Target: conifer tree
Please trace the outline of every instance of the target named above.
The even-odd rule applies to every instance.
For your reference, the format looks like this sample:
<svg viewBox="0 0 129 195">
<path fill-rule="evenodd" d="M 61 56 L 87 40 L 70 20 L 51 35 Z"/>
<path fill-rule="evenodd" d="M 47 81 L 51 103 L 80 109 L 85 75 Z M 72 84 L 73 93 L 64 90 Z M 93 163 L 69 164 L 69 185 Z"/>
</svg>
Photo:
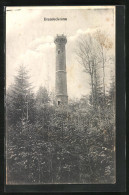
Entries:
<svg viewBox="0 0 129 195">
<path fill-rule="evenodd" d="M 32 88 L 30 83 L 29 80 L 29 73 L 23 65 L 19 67 L 17 74 L 15 77 L 14 83 L 11 86 L 8 90 L 7 93 L 7 108 L 8 121 L 12 122 L 10 123 L 15 123 L 21 120 L 27 119 L 28 121 L 29 117 L 29 114 L 31 114 L 31 111 L 34 105 L 34 96 L 32 92 Z"/>
</svg>

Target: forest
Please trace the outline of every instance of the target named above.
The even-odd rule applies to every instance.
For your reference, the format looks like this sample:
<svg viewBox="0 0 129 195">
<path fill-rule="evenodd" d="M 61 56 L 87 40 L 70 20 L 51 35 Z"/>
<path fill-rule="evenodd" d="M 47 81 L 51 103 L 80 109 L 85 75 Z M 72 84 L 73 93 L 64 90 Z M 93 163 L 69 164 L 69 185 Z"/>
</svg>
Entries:
<svg viewBox="0 0 129 195">
<path fill-rule="evenodd" d="M 67 106 L 63 105 L 57 106 L 54 99 L 54 96 L 41 84 L 37 92 L 33 92 L 33 85 L 30 81 L 29 72 L 24 65 L 20 66 L 15 76 L 14 81 L 6 90 L 6 158 L 7 184 L 41 184 L 72 183 L 91 184 L 89 183 L 102 184 L 115 183 L 115 80 L 113 75 L 111 76 L 110 83 L 110 87 L 106 88 L 106 68 L 110 63 L 114 63 L 114 59 L 110 51 L 112 48 L 112 43 L 110 40 L 104 33 L 97 31 L 92 37 L 90 34 L 79 37 L 75 50 L 75 54 L 79 63 L 83 68 L 85 75 L 90 75 L 90 81 L 91 91 L 89 95 L 83 96 L 77 100 L 69 100 L 69 104 Z"/>
</svg>

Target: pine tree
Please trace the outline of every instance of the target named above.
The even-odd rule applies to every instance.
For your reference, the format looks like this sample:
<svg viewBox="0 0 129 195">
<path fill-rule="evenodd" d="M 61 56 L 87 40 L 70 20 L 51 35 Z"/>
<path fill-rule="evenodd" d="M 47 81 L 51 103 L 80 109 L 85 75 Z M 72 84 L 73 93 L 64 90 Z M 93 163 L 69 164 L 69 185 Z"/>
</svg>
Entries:
<svg viewBox="0 0 129 195">
<path fill-rule="evenodd" d="M 31 112 L 34 105 L 34 96 L 32 92 L 32 88 L 30 83 L 29 80 L 29 74 L 25 67 L 23 65 L 21 66 L 20 66 L 17 74 L 15 77 L 14 84 L 8 89 L 7 94 L 7 111 L 8 121 L 9 121 L 14 124 L 21 120 L 29 119 L 29 114 L 33 113 Z"/>
</svg>

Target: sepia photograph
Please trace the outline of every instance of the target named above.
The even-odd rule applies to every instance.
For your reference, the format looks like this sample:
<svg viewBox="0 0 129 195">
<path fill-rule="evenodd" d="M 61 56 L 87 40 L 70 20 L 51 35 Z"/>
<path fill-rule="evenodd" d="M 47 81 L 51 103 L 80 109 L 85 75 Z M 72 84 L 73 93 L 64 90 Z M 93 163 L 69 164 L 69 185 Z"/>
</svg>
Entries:
<svg viewBox="0 0 129 195">
<path fill-rule="evenodd" d="M 5 76 L 6 84 L 5 88 L 6 122 L 6 185 L 40 184 L 116 184 L 116 96 L 116 79 L 115 77 L 116 67 L 115 56 L 116 58 L 115 43 L 116 35 L 115 22 L 116 15 L 115 6 L 27 6 L 16 7 L 10 6 L 6 7 L 6 72 Z"/>
</svg>

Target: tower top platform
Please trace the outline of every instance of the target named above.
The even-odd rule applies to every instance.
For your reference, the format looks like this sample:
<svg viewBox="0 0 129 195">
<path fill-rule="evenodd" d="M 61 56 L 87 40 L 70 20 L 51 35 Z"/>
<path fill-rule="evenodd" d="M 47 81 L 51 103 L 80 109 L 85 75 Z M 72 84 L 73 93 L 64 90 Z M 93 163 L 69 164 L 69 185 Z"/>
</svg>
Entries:
<svg viewBox="0 0 129 195">
<path fill-rule="evenodd" d="M 65 35 L 64 34 L 58 35 L 58 33 L 54 40 L 54 43 L 57 44 L 63 44 L 61 43 L 66 44 L 67 43 L 67 39 Z"/>
</svg>

